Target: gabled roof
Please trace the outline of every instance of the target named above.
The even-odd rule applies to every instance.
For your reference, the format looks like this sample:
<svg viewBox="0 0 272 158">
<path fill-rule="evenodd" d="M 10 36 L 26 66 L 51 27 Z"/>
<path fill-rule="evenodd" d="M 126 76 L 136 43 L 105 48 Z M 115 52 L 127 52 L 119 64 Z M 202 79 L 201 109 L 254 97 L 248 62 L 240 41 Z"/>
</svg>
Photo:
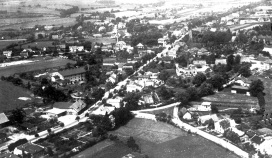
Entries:
<svg viewBox="0 0 272 158">
<path fill-rule="evenodd" d="M 21 158 L 16 155 L 11 153 L 1 153 L 0 156 L 0 158 Z"/>
<path fill-rule="evenodd" d="M 73 75 L 85 73 L 86 71 L 84 67 L 79 67 L 81 68 L 68 69 L 68 70 L 61 71 L 59 72 L 62 76 L 66 77 L 64 76 L 72 76 Z"/>
<path fill-rule="evenodd" d="M 5 114 L 4 113 L 0 113 L 0 124 L 2 124 L 8 122 L 9 120 Z"/>
<path fill-rule="evenodd" d="M 86 103 L 81 100 L 77 100 L 77 101 L 69 107 L 72 109 L 73 109 L 78 112 L 82 110 L 82 109 L 86 107 Z"/>
<path fill-rule="evenodd" d="M 139 47 L 143 47 L 143 45 L 144 44 L 140 43 L 136 46 Z"/>
</svg>

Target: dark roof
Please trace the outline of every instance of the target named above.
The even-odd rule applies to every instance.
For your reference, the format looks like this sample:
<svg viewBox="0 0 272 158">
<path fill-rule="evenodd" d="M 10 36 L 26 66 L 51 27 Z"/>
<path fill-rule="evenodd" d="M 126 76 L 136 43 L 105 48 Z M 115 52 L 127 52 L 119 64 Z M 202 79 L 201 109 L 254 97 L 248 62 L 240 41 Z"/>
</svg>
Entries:
<svg viewBox="0 0 272 158">
<path fill-rule="evenodd" d="M 165 69 L 165 71 L 166 71 L 171 75 L 176 75 L 176 69 Z"/>
<path fill-rule="evenodd" d="M 256 135 L 250 140 L 253 142 L 257 144 L 261 144 L 264 140 L 264 139 Z"/>
<path fill-rule="evenodd" d="M 55 102 L 53 106 L 53 107 L 61 109 L 69 109 L 70 107 L 73 103 L 67 102 Z"/>
<path fill-rule="evenodd" d="M 103 58 L 103 63 L 115 63 L 116 62 L 116 58 Z"/>
<path fill-rule="evenodd" d="M 9 121 L 7 117 L 4 113 L 0 113 L 0 124 L 1 124 L 5 123 Z"/>
<path fill-rule="evenodd" d="M 21 145 L 17 147 L 17 149 L 26 151 L 28 153 L 34 154 L 39 152 L 45 149 L 40 146 L 35 144 L 30 143 L 26 143 L 26 144 Z"/>
<path fill-rule="evenodd" d="M 8 137 L 7 136 L 7 134 L 5 133 L 0 133 L 0 139 Z"/>
<path fill-rule="evenodd" d="M 73 75 L 85 73 L 87 71 L 83 68 L 85 67 L 82 67 L 78 68 L 70 69 L 59 72 L 62 76 L 72 76 Z"/>
<path fill-rule="evenodd" d="M 161 72 L 159 70 L 155 68 L 156 69 L 149 69 L 147 70 L 153 73 L 156 73 Z"/>
<path fill-rule="evenodd" d="M 172 58 L 169 56 L 165 56 L 160 59 L 163 61 L 172 61 Z"/>
</svg>

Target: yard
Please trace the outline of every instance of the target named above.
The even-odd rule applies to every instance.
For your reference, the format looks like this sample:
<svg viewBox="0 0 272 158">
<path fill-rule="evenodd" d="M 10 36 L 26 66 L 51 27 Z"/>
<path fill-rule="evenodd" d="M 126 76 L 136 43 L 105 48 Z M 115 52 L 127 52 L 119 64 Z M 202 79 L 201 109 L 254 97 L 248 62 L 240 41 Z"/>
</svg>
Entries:
<svg viewBox="0 0 272 158">
<path fill-rule="evenodd" d="M 16 43 L 18 43 L 20 41 L 25 41 L 25 39 L 20 40 L 19 38 L 18 40 L 16 39 L 12 40 L 0 40 L 0 50 L 4 49 L 11 44 Z"/>
<path fill-rule="evenodd" d="M 0 76 L 7 76 L 12 75 L 16 73 L 19 73 L 33 71 L 40 70 L 44 69 L 57 67 L 61 66 L 65 66 L 67 63 L 71 63 L 74 64 L 75 62 L 71 60 L 66 59 L 54 58 L 56 59 L 48 60 L 41 59 L 38 61 L 22 65 L 18 65 L 1 68 L 0 69 Z M 34 65 L 36 66 L 33 66 Z"/>
<path fill-rule="evenodd" d="M 26 97 L 34 99 L 31 96 L 31 92 L 27 91 L 27 90 L 17 86 L 15 86 L 11 83 L 6 82 L 2 81 L 0 81 L 0 112 L 11 110 L 16 108 L 17 107 L 21 107 L 28 103 L 32 101 L 25 101 L 17 99 L 20 97 Z"/>
<path fill-rule="evenodd" d="M 192 157 L 215 158 L 225 157 L 232 158 L 237 158 L 238 156 L 213 143 L 199 136 L 195 136 L 183 131 L 168 124 L 160 122 L 156 122 L 149 120 L 135 118 L 126 125 L 113 132 L 113 134 L 117 134 L 119 136 L 125 136 L 123 137 L 133 136 L 140 147 L 142 152 L 152 158 L 177 158 L 184 157 L 188 158 Z M 110 155 L 115 153 L 117 151 L 110 148 L 109 149 L 105 148 L 105 153 L 109 152 L 112 154 L 102 155 L 106 158 L 110 158 Z M 104 153 L 104 150 L 100 152 Z"/>
</svg>

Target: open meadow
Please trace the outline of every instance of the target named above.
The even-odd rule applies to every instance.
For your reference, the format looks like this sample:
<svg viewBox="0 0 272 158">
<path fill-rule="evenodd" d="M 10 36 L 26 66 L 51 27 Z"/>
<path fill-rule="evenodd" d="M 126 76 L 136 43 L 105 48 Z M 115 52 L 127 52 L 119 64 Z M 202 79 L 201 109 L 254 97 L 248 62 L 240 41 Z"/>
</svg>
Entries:
<svg viewBox="0 0 272 158">
<path fill-rule="evenodd" d="M 17 98 L 21 97 L 25 97 L 32 98 L 31 96 L 31 92 L 27 91 L 27 90 L 17 86 L 15 86 L 11 83 L 3 81 L 0 81 L 0 113 L 4 111 L 15 109 L 17 107 L 21 107 L 25 105 L 25 104 L 30 102 L 31 101 L 26 101 L 20 100 Z"/>
<path fill-rule="evenodd" d="M 70 63 L 74 64 L 76 62 L 74 61 L 66 59 L 56 58 L 55 59 L 47 60 L 42 59 L 38 61 L 25 64 L 21 65 L 17 65 L 0 68 L 0 76 L 7 76 L 12 75 L 16 73 L 19 73 L 33 71 L 45 69 L 57 67 L 64 66 L 68 63 Z M 35 60 L 35 59 L 36 58 L 32 59 Z"/>
<path fill-rule="evenodd" d="M 120 137 L 124 137 L 133 136 L 136 141 L 136 143 L 140 146 L 142 153 L 147 154 L 151 158 L 178 158 L 182 157 L 187 158 L 196 158 L 200 157 L 205 158 L 239 158 L 236 155 L 228 151 L 212 142 L 205 139 L 201 137 L 196 135 L 188 134 L 180 129 L 168 124 L 160 122 L 155 122 L 151 120 L 141 119 L 135 118 L 126 125 L 111 133 L 118 135 Z M 115 151 L 106 148 L 100 153 L 109 152 L 112 154 L 104 155 L 103 158 L 107 158 L 114 157 Z"/>
</svg>

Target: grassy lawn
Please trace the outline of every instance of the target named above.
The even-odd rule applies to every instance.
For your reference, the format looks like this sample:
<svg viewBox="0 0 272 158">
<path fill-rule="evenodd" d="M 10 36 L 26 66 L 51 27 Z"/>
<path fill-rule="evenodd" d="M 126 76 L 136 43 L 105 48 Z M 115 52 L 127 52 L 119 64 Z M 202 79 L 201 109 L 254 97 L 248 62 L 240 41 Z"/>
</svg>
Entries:
<svg viewBox="0 0 272 158">
<path fill-rule="evenodd" d="M 13 43 L 18 43 L 20 41 L 24 41 L 22 40 L 8 40 L 6 41 L 0 40 L 0 50 L 4 49 L 9 45 Z"/>
<path fill-rule="evenodd" d="M 103 37 L 101 38 L 92 38 L 84 39 L 85 41 L 89 41 L 95 43 L 95 42 L 100 43 L 107 43 L 111 44 L 112 43 L 116 43 L 116 39 L 112 39 L 108 37 Z"/>
<path fill-rule="evenodd" d="M 173 116 L 173 111 L 174 107 L 169 107 L 171 108 L 162 109 L 151 111 L 146 111 L 142 113 L 144 113 L 155 114 L 153 115 L 159 114 L 163 112 L 171 116 Z"/>
<path fill-rule="evenodd" d="M 31 101 L 26 101 L 20 100 L 17 98 L 22 97 L 27 97 L 32 98 L 30 95 L 31 93 L 27 91 L 27 90 L 17 86 L 15 86 L 11 83 L 3 81 L 0 81 L 0 112 L 6 111 L 7 110 L 11 110 L 17 107 L 21 107 L 25 104 Z"/>
<path fill-rule="evenodd" d="M 68 63 L 75 63 L 74 61 L 66 59 L 62 59 L 56 58 L 58 59 L 48 60 L 44 60 L 42 59 L 38 61 L 22 65 L 18 65 L 6 67 L 0 68 L 0 76 L 6 76 L 13 75 L 15 73 L 19 73 L 33 71 L 50 68 L 62 66 L 64 66 Z"/>
<path fill-rule="evenodd" d="M 55 41 L 39 41 L 35 42 L 29 43 L 22 45 L 23 50 L 24 49 L 25 49 L 29 47 L 37 47 L 39 49 L 46 47 L 54 47 L 54 45 L 51 45 L 53 44 L 51 43 Z M 18 47 L 17 47 L 15 48 L 20 48 Z"/>
<path fill-rule="evenodd" d="M 238 156 L 217 145 L 212 142 L 205 139 L 199 136 L 195 136 L 188 134 L 180 129 L 174 127 L 168 124 L 160 122 L 156 122 L 149 120 L 135 118 L 126 125 L 113 132 L 115 134 L 126 137 L 129 136 L 133 136 L 137 143 L 140 147 L 142 152 L 152 158 L 178 158 L 182 157 L 187 158 L 194 158 L 198 157 L 207 158 L 220 158 L 218 157 L 227 158 L 237 158 Z M 111 152 L 113 155 L 117 150 L 111 151 L 106 149 L 105 148 L 106 152 Z M 105 158 L 110 158 L 110 156 L 105 156 Z"/>
</svg>

